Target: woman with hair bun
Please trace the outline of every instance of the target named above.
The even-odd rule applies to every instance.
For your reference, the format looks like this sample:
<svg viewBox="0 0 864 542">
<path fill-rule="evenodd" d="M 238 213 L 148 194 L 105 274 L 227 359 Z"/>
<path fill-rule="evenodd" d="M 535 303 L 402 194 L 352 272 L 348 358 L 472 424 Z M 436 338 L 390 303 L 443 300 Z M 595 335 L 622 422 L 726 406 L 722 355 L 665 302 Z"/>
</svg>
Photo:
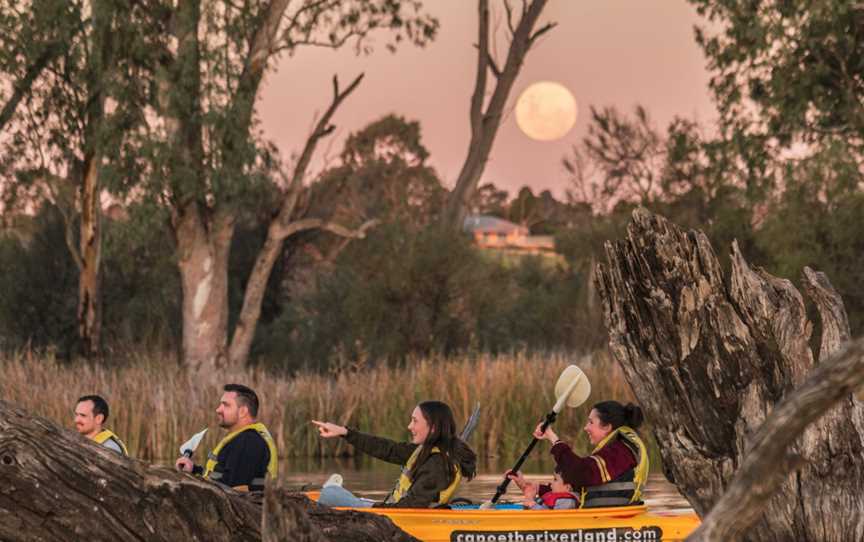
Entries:
<svg viewBox="0 0 864 542">
<path fill-rule="evenodd" d="M 556 471 L 560 472 L 563 479 L 580 498 L 580 508 L 623 506 L 641 503 L 642 490 L 646 481 L 649 468 L 646 446 L 635 430 L 642 424 L 643 415 L 640 407 L 632 404 L 623 405 L 616 401 L 603 401 L 593 406 L 584 429 L 595 448 L 588 457 L 579 457 L 567 443 L 560 440 L 551 427 L 540 433 L 542 423 L 534 431 L 534 438 L 549 440 L 553 444 L 550 451 L 556 461 Z M 549 485 L 539 485 L 525 480 L 521 473 L 509 475 L 527 497 L 531 492 L 541 497 L 550 490 Z"/>
</svg>

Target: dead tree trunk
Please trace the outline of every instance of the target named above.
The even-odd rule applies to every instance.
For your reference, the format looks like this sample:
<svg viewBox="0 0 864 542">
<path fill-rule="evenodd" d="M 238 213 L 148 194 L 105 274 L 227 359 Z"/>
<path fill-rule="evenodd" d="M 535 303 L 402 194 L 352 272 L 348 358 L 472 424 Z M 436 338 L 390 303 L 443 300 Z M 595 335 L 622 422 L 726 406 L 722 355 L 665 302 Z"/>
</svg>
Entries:
<svg viewBox="0 0 864 542">
<path fill-rule="evenodd" d="M 0 541 L 66 540 L 233 541 L 283 540 L 367 542 L 388 540 L 409 542 L 415 540 L 396 527 L 385 517 L 357 512 L 333 510 L 309 501 L 302 495 L 292 495 L 281 490 L 273 490 L 262 525 L 262 508 L 253 496 L 241 494 L 167 467 L 158 467 L 125 458 L 70 431 L 62 430 L 49 421 L 34 417 L 0 400 Z"/>
<path fill-rule="evenodd" d="M 489 0 L 478 0 L 478 21 L 477 70 L 475 74 L 475 86 L 471 98 L 469 115 L 471 131 L 468 153 L 447 203 L 442 224 L 445 230 L 461 232 L 468 205 L 475 192 L 490 154 L 499 127 L 504 115 L 504 111 L 510 92 L 523 65 L 527 54 L 539 38 L 554 27 L 554 23 L 545 24 L 535 31 L 534 28 L 548 0 L 522 1 L 522 9 L 517 23 L 508 0 L 503 2 L 510 39 L 506 59 L 500 68 L 492 56 L 494 30 L 490 29 L 489 19 L 490 15 Z M 495 77 L 495 83 L 487 102 L 489 73 Z"/>
<path fill-rule="evenodd" d="M 808 344 L 813 327 L 807 316 L 803 298 L 790 282 L 750 268 L 734 244 L 728 285 L 707 237 L 700 232 L 684 232 L 661 217 L 637 209 L 624 241 L 606 244 L 607 265 L 598 266 L 598 288 L 603 301 L 611 348 L 646 414 L 653 422 L 667 477 L 678 487 L 703 518 L 721 497 L 749 452 L 754 435 L 784 396 L 802 385 L 817 362 Z M 793 474 L 785 478 L 757 520 L 741 537 L 746 540 L 861 540 L 864 532 L 864 404 L 848 393 L 815 424 L 807 428 L 787 451 L 801 460 Z M 806 270 L 803 278 L 808 296 L 816 303 L 822 322 L 820 360 L 836 352 L 850 335 L 842 303 L 824 276 Z"/>
</svg>

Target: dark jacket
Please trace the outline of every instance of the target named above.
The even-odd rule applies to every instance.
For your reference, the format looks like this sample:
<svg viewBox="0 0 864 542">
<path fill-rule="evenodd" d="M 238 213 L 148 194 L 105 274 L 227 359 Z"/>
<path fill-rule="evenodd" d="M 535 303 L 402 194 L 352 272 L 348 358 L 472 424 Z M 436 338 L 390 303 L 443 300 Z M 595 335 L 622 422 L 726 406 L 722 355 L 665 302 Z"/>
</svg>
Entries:
<svg viewBox="0 0 864 542">
<path fill-rule="evenodd" d="M 270 458 L 270 451 L 263 437 L 254 430 L 246 430 L 238 435 L 221 449 L 217 457 L 217 465 L 214 471 L 210 476 L 211 480 L 230 487 L 247 486 L 251 492 L 263 490 L 264 486 L 256 481 L 265 479 Z M 203 468 L 197 466 L 192 470 L 197 474 L 203 473 Z"/>
<path fill-rule="evenodd" d="M 583 487 L 600 486 L 603 482 L 597 462 L 591 456 L 581 457 L 577 455 L 567 443 L 560 441 L 554 445 L 550 451 L 554 458 L 558 469 L 562 474 L 562 479 L 573 487 L 575 493 L 579 493 Z M 636 467 L 637 461 L 632 450 L 620 439 L 616 439 L 605 446 L 594 454 L 603 459 L 611 480 L 615 480 Z M 549 486 L 544 484 L 538 489 L 541 495 L 550 490 Z"/>
<path fill-rule="evenodd" d="M 438 501 L 439 493 L 449 487 L 453 479 L 451 468 L 443 454 L 433 453 L 420 465 L 415 465 L 411 476 L 412 484 L 408 491 L 398 503 L 376 503 L 374 507 L 427 508 Z M 369 455 L 387 462 L 402 465 L 406 463 L 418 445 L 408 442 L 401 443 L 349 429 L 345 439 L 357 449 Z M 460 465 L 462 472 L 474 474 L 475 469 L 475 457 L 473 452 L 459 440 L 454 455 L 450 460 Z"/>
</svg>

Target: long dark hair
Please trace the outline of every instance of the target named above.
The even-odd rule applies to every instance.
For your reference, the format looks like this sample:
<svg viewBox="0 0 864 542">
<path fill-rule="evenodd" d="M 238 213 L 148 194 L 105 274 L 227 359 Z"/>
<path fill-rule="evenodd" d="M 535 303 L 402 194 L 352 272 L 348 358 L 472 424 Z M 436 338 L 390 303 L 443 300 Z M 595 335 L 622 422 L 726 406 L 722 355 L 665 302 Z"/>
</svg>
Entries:
<svg viewBox="0 0 864 542">
<path fill-rule="evenodd" d="M 644 417 L 640 407 L 629 402 L 626 406 L 616 401 L 604 401 L 594 405 L 593 408 L 597 413 L 599 420 L 604 424 L 611 425 L 613 430 L 623 426 L 627 426 L 635 430 L 642 424 Z"/>
<path fill-rule="evenodd" d="M 413 480 L 414 470 L 420 467 L 430 456 L 433 448 L 437 447 L 449 466 L 451 479 L 456 474 L 456 464 L 460 467 L 462 476 L 470 481 L 476 474 L 476 454 L 456 434 L 456 423 L 451 409 L 447 404 L 439 401 L 423 401 L 417 405 L 431 430 L 423 443 L 423 447 L 409 474 Z"/>
</svg>

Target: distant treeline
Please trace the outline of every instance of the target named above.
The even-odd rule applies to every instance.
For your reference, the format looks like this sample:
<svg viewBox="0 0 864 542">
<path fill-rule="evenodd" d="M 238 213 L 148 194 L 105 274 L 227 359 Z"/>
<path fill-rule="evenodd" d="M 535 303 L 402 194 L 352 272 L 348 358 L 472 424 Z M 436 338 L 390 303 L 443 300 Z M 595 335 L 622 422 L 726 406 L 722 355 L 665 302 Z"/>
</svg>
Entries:
<svg viewBox="0 0 864 542">
<path fill-rule="evenodd" d="M 488 183 L 479 190 L 470 211 L 501 217 L 530 227 L 533 233 L 553 235 L 561 258 L 504 255 L 475 248 L 469 235 L 453 235 L 433 226 L 447 194 L 435 171 L 427 166 L 417 124 L 389 115 L 349 138 L 339 163 L 322 174 L 306 204 L 349 224 L 360 215 L 381 220 L 364 238 L 347 241 L 316 230 L 289 238 L 270 278 L 252 351 L 251 362 L 290 370 L 401 361 L 416 355 L 552 350 L 589 351 L 605 342 L 602 311 L 590 285 L 592 263 L 602 257 L 604 241 L 622 238 L 631 209 L 642 204 L 684 226 L 705 231 L 725 262 L 731 242 L 736 239 L 747 259 L 795 282 L 804 264 L 826 272 L 845 301 L 856 336 L 864 326 L 861 270 L 864 266 L 864 197 L 854 155 L 839 142 L 798 157 L 747 162 L 716 141 L 703 137 L 695 124 L 676 119 L 663 136 L 652 127 L 646 112 L 639 107 L 632 119 L 612 109 L 594 110 L 590 134 L 563 163 L 573 177 L 564 197 L 523 188 L 514 197 Z M 181 283 L 175 260 L 177 252 L 164 208 L 134 201 L 104 217 L 103 279 L 104 339 L 110 356 L 122 356 L 137 350 L 178 351 L 181 331 Z M 10 219 L 0 242 L 0 345 L 9 352 L 26 347 L 55 350 L 61 358 L 74 352 L 78 273 L 67 249 L 66 230 L 58 207 L 45 203 L 35 215 L 22 214 Z M 230 254 L 229 292 L 242 292 L 266 233 L 266 202 L 261 213 L 249 213 L 237 229 Z M 243 302 L 240 293 L 230 298 L 229 329 L 233 326 Z M 387 141 L 392 152 L 383 156 L 373 139 Z"/>
</svg>

